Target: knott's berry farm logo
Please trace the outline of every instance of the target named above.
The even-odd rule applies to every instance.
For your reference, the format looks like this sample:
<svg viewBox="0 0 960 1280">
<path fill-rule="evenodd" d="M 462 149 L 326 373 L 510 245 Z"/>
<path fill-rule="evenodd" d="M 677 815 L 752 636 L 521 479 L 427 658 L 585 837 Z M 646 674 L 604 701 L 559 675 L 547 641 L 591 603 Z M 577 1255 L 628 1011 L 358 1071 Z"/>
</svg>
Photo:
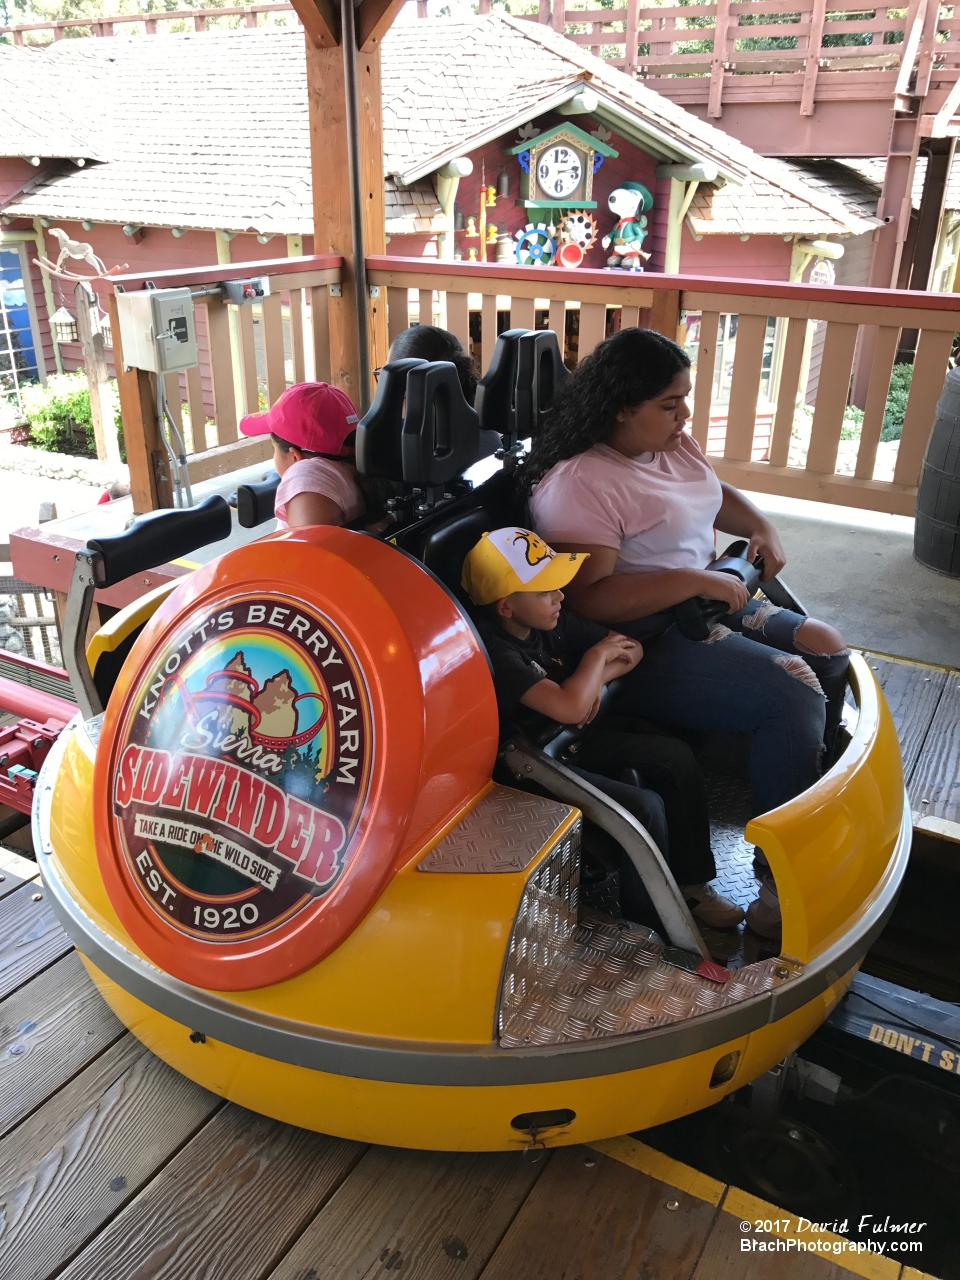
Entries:
<svg viewBox="0 0 960 1280">
<path fill-rule="evenodd" d="M 249 938 L 284 923 L 339 882 L 349 863 L 352 838 L 367 798 L 372 750 L 372 732 L 368 692 L 356 659 L 336 628 L 314 609 L 288 597 L 260 595 L 232 599 L 212 613 L 196 615 L 180 630 L 143 681 L 123 727 L 112 801 L 121 848 L 131 873 L 154 910 L 186 934 L 220 942 Z"/>
</svg>

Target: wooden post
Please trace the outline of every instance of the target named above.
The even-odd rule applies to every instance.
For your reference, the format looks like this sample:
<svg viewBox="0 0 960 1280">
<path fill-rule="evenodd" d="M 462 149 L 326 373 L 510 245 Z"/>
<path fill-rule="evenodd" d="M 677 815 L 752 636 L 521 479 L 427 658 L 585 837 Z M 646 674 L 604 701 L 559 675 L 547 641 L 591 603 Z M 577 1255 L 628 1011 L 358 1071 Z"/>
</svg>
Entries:
<svg viewBox="0 0 960 1280">
<path fill-rule="evenodd" d="M 156 411 L 156 387 L 154 374 L 140 369 L 124 370 L 119 318 L 116 295 L 110 294 L 108 300 L 120 403 L 134 514 L 141 515 L 156 509 L 172 506 L 172 490 L 165 449 L 160 434 Z"/>
<path fill-rule="evenodd" d="M 628 0 L 627 9 L 627 17 L 625 25 L 625 71 L 631 78 L 635 78 L 638 70 L 639 18 L 639 0 Z"/>
<path fill-rule="evenodd" d="M 712 119 L 719 119 L 722 115 L 722 103 L 728 34 L 730 0 L 717 0 L 714 35 L 714 45 L 711 63 L 711 75 L 708 108 L 708 116 Z"/>
<path fill-rule="evenodd" d="M 119 443 L 113 420 L 113 400 L 110 392 L 103 337 L 98 320 L 99 308 L 96 298 L 84 281 L 76 285 L 74 293 L 79 337 L 83 351 L 83 361 L 89 389 L 91 410 L 98 459 L 119 468 L 121 464 Z"/>
<path fill-rule="evenodd" d="M 654 291 L 652 306 L 650 310 L 650 328 L 677 342 L 679 325 L 681 295 L 679 290 L 658 289 Z"/>
<path fill-rule="evenodd" d="M 826 11 L 826 0 L 814 0 L 807 45 L 801 101 L 800 114 L 804 116 L 813 116 L 815 108 L 816 92 Z"/>
</svg>

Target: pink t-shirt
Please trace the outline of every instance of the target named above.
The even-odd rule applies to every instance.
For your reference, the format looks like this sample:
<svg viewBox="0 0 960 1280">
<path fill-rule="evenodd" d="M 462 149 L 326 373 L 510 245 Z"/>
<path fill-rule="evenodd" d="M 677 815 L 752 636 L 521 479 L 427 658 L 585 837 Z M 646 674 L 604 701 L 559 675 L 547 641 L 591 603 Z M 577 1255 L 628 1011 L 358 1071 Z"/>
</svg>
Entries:
<svg viewBox="0 0 960 1280">
<path fill-rule="evenodd" d="M 606 444 L 596 445 L 585 452 L 555 465 L 536 486 L 530 503 L 535 530 L 548 542 L 611 547 L 619 550 L 614 572 L 645 572 L 678 568 L 704 568 L 714 556 L 714 522 L 723 499 L 720 483 L 696 442 L 684 431 L 678 450 L 628 458 Z"/>
<path fill-rule="evenodd" d="M 344 523 L 348 523 L 363 514 L 364 506 L 361 494 L 349 467 L 324 458 L 303 458 L 292 465 L 282 476 L 275 496 L 275 512 L 278 530 L 289 527 L 286 517 L 286 504 L 295 496 L 307 492 L 320 494 L 332 500 L 343 511 Z"/>
</svg>

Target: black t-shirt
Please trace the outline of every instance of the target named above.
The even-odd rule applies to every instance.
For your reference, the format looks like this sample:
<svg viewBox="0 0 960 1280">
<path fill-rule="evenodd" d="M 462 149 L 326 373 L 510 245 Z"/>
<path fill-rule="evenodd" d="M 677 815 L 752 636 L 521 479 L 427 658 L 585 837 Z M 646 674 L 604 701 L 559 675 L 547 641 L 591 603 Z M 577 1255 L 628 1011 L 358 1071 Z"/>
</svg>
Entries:
<svg viewBox="0 0 960 1280">
<path fill-rule="evenodd" d="M 547 717 L 521 705 L 520 700 L 529 689 L 544 679 L 560 684 L 574 673 L 586 651 L 610 633 L 607 627 L 562 609 L 555 629 L 548 631 L 533 630 L 528 640 L 518 639 L 489 618 L 477 618 L 477 627 L 486 646 L 494 669 L 494 681 L 499 713 L 501 740 L 514 732 L 534 735 L 551 721 Z"/>
</svg>

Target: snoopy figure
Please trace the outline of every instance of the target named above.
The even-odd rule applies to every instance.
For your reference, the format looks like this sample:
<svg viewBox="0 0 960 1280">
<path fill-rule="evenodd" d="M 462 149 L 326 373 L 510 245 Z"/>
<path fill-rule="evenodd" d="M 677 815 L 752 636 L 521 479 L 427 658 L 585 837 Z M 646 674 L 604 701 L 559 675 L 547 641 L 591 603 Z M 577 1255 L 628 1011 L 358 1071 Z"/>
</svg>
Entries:
<svg viewBox="0 0 960 1280">
<path fill-rule="evenodd" d="M 647 218 L 643 215 L 652 208 L 653 198 L 649 189 L 639 182 L 625 181 L 610 194 L 607 207 L 619 218 L 612 231 L 600 241 L 604 250 L 613 247 L 613 251 L 607 261 L 607 267 L 639 272 L 643 272 L 643 260 L 649 260 L 651 255 L 642 251 L 642 244 L 647 234 Z"/>
</svg>

